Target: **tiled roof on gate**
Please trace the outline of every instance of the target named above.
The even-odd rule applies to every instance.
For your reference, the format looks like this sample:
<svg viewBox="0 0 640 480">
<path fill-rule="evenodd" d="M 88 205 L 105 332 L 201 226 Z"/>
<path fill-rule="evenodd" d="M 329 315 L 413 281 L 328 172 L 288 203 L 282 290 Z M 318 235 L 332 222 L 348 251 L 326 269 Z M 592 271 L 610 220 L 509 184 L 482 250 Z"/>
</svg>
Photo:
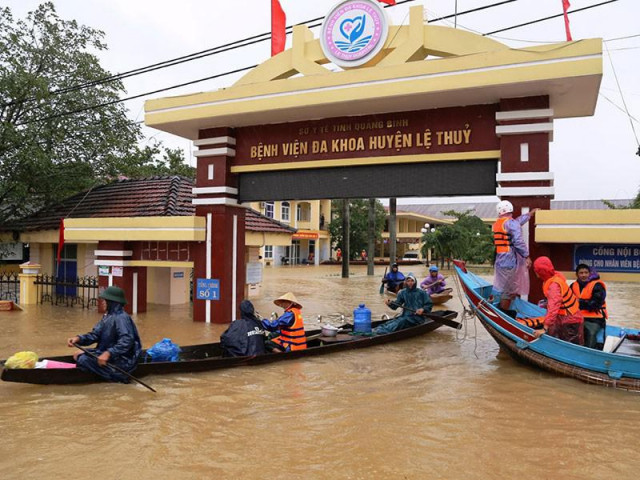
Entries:
<svg viewBox="0 0 640 480">
<path fill-rule="evenodd" d="M 194 215 L 195 209 L 192 203 L 193 196 L 192 189 L 194 185 L 192 180 L 178 176 L 159 176 L 139 179 L 125 179 L 98 186 L 68 198 L 57 205 L 48 207 L 27 218 L 12 223 L 10 228 L 18 230 L 41 230 L 58 229 L 60 218 L 138 217 L 143 216 L 187 216 Z"/>
<path fill-rule="evenodd" d="M 157 216 L 195 216 L 195 207 L 192 203 L 194 196 L 191 189 L 196 185 L 191 179 L 179 176 L 157 176 L 138 179 L 124 179 L 96 187 L 68 198 L 57 205 L 46 208 L 33 215 L 5 226 L 0 226 L 0 230 L 34 231 L 39 230 L 54 230 L 58 229 L 61 218 L 140 217 Z M 248 209 L 245 224 L 247 230 L 290 234 L 297 230 Z"/>
<path fill-rule="evenodd" d="M 246 230 L 251 231 L 278 233 L 287 233 L 289 234 L 294 233 L 298 230 L 287 225 L 265 216 L 253 210 L 249 209 L 246 212 L 245 222 Z"/>
</svg>

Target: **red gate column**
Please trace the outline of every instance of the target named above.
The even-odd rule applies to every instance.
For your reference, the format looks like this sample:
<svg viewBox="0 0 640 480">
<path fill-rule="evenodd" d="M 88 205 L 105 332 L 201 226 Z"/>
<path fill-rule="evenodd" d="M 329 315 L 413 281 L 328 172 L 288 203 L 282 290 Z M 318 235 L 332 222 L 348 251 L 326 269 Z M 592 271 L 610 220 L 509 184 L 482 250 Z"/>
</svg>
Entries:
<svg viewBox="0 0 640 480">
<path fill-rule="evenodd" d="M 133 253 L 133 248 L 131 242 L 117 241 L 99 241 L 98 246 L 94 253 L 96 257 L 95 265 L 104 268 L 105 272 L 99 272 L 98 282 L 99 290 L 102 291 L 109 286 L 117 286 L 124 290 L 127 303 L 124 310 L 131 314 L 141 313 L 147 311 L 147 299 L 146 288 L 147 280 L 147 267 L 134 267 L 130 265 Z M 104 313 L 102 306 L 99 302 L 99 312 Z"/>
<path fill-rule="evenodd" d="M 501 200 L 509 200 L 514 206 L 514 217 L 527 212 L 535 208 L 550 209 L 550 202 L 554 195 L 553 173 L 549 171 L 549 143 L 552 139 L 553 127 L 553 109 L 549 108 L 549 96 L 537 96 L 501 100 L 499 110 L 496 114 L 496 133 L 500 138 L 501 159 L 499 171 L 496 178 L 498 185 L 496 193 Z M 523 227 L 523 232 L 528 243 L 532 260 L 538 256 L 547 254 L 546 248 L 536 244 L 534 240 L 535 230 L 533 222 Z M 541 283 L 530 270 L 531 286 L 529 299 L 535 302 L 542 298 Z"/>
<path fill-rule="evenodd" d="M 236 175 L 230 173 L 231 162 L 235 154 L 235 137 L 232 129 L 224 128 L 200 130 L 198 139 L 193 144 L 200 148 L 194 154 L 197 159 L 196 186 L 193 190 L 195 196 L 193 203 L 196 207 L 196 216 L 206 217 L 206 241 L 197 244 L 194 253 L 194 266 L 193 317 L 194 321 L 221 323 L 228 323 L 237 317 L 238 309 L 244 293 L 245 275 L 245 209 L 238 205 L 238 180 Z M 198 298 L 198 279 L 219 280 L 219 294 L 217 299 L 208 300 Z"/>
</svg>

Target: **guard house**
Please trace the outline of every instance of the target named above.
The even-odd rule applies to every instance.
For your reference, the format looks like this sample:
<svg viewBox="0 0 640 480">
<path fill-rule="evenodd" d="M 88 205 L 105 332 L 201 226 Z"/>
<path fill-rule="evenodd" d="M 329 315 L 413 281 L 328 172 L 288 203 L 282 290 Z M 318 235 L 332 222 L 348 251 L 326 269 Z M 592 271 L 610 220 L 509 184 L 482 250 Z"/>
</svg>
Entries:
<svg viewBox="0 0 640 480">
<path fill-rule="evenodd" d="M 408 25 L 390 25 L 379 2 L 347 0 L 328 12 L 318 39 L 306 26 L 294 26 L 292 47 L 260 64 L 228 89 L 146 101 L 146 125 L 192 140 L 197 150 L 196 216 L 204 220 L 208 241 L 194 256 L 196 278 L 220 281 L 220 300 L 194 302 L 194 320 L 230 321 L 240 301 L 240 285 L 244 283 L 243 238 L 238 229 L 244 216 L 243 202 L 316 199 L 464 195 L 496 195 L 513 202 L 517 214 L 537 207 L 548 210 L 553 194 L 553 173 L 549 169 L 549 142 L 553 140 L 554 120 L 593 115 L 602 75 L 602 40 L 592 39 L 516 49 L 474 33 L 429 24 L 423 20 L 424 10 L 420 5 L 410 8 Z M 357 16 L 365 19 L 360 28 L 346 33 L 339 27 Z M 324 66 L 331 62 L 343 70 L 335 72 Z M 532 229 L 528 233 L 533 252 L 536 256 Z"/>
</svg>

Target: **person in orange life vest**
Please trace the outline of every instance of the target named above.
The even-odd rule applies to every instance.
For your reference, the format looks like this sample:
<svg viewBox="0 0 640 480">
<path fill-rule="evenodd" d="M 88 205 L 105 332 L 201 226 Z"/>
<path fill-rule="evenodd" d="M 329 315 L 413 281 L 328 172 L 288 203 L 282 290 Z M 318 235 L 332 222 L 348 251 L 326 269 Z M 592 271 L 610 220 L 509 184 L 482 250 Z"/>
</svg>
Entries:
<svg viewBox="0 0 640 480">
<path fill-rule="evenodd" d="M 522 225 L 526 224 L 533 217 L 538 209 L 534 209 L 529 213 L 514 219 L 513 214 L 514 208 L 510 201 L 503 200 L 497 204 L 498 219 L 492 226 L 496 251 L 494 269 L 495 273 L 494 280 L 494 287 L 501 295 L 499 307 L 503 310 L 509 309 L 513 298 L 517 296 L 528 295 L 529 291 L 529 280 L 528 269 L 531 265 L 528 247 L 522 233 Z"/>
<path fill-rule="evenodd" d="M 559 339 L 580 345 L 584 344 L 583 323 L 583 317 L 580 312 L 578 299 L 568 285 L 565 276 L 556 271 L 549 257 L 541 256 L 534 261 L 533 266 L 536 276 L 543 281 L 543 292 L 547 300 L 547 312 L 544 318 L 544 330 L 534 330 L 534 334 L 537 338 L 546 333 Z"/>
<path fill-rule="evenodd" d="M 364 248 L 361 252 L 361 259 L 366 261 L 368 257 L 367 254 L 366 250 Z"/>
<path fill-rule="evenodd" d="M 303 319 L 301 312 L 302 307 L 292 292 L 288 292 L 279 298 L 274 300 L 274 304 L 284 309 L 283 315 L 275 319 L 263 319 L 262 324 L 265 329 L 279 334 L 267 342 L 267 348 L 275 352 L 285 352 L 297 350 L 306 349 L 306 338 Z"/>
<path fill-rule="evenodd" d="M 579 304 L 580 310 L 584 318 L 584 334 L 585 346 L 596 349 L 603 349 L 603 344 L 597 342 L 597 336 L 600 330 L 606 327 L 606 320 L 608 317 L 606 302 L 606 285 L 602 281 L 596 270 L 585 264 L 579 264 L 576 268 L 576 272 L 577 280 L 570 285 L 573 292 L 579 300 Z"/>
<path fill-rule="evenodd" d="M 341 261 L 342 257 L 342 253 L 340 248 L 337 248 L 336 251 L 336 258 L 338 262 Z"/>
</svg>

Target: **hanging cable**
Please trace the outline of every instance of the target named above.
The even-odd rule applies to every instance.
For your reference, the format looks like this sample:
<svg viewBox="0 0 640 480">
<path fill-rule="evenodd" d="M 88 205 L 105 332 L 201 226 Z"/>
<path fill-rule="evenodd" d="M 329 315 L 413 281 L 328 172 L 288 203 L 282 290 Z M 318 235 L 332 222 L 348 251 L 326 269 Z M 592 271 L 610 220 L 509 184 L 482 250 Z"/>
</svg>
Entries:
<svg viewBox="0 0 640 480">
<path fill-rule="evenodd" d="M 28 124 L 91 110 L 107 106 L 121 102 L 127 101 L 162 92 L 229 75 L 251 69 L 258 65 L 253 65 L 195 80 L 132 96 L 121 99 L 90 106 L 71 111 L 63 112 L 54 115 L 32 120 L 18 124 L 16 125 L 21 125 Z M 495 32 L 504 31 L 515 28 L 536 23 L 558 17 L 564 14 L 560 14 L 551 17 L 547 17 L 522 24 L 483 34 L 479 32 L 478 33 L 484 36 L 488 36 Z M 513 2 L 518 0 L 506 0 L 501 2 L 458 13 L 458 16 L 489 8 L 500 6 L 504 4 Z M 568 12 L 573 13 L 619 1 L 617 0 L 609 0 L 601 3 Z M 416 0 L 406 0 L 395 3 L 396 6 Z M 435 21 L 452 17 L 453 14 L 433 20 Z M 309 27 L 318 26 L 318 25 L 308 25 Z M 305 24 L 314 20 L 308 20 Z M 325 17 L 318 17 L 319 20 Z"/>
</svg>

